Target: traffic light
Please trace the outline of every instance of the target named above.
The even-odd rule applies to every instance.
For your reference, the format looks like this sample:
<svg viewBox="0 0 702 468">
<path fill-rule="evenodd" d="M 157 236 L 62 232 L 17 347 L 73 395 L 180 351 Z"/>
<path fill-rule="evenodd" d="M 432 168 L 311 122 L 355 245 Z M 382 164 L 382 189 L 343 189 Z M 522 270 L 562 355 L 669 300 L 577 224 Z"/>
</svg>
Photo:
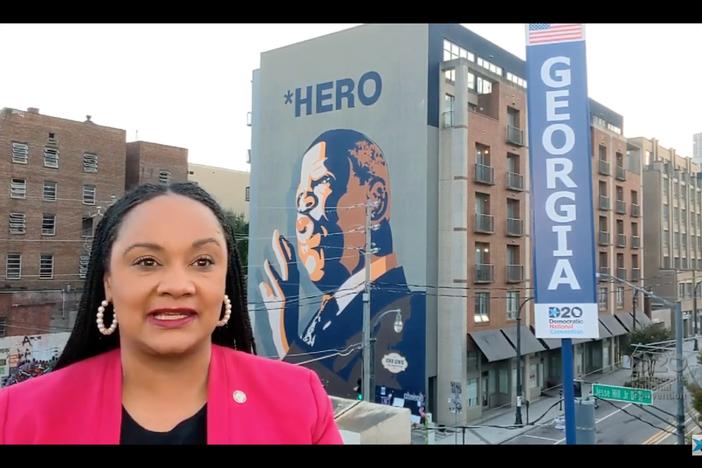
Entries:
<svg viewBox="0 0 702 468">
<path fill-rule="evenodd" d="M 355 393 L 356 391 L 357 396 L 357 400 L 363 400 L 362 387 L 362 381 L 360 377 L 357 381 L 357 384 L 354 388 Z"/>
</svg>

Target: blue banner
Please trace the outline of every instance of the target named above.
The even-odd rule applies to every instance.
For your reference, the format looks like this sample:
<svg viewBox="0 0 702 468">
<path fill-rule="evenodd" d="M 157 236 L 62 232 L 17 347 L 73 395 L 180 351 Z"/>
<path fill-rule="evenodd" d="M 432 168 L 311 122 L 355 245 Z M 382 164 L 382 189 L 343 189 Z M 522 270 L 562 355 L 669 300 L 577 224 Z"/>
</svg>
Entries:
<svg viewBox="0 0 702 468">
<path fill-rule="evenodd" d="M 587 90 L 585 42 L 582 25 L 529 24 L 527 28 L 527 63 L 530 161 L 532 197 L 532 231 L 535 302 L 535 320 L 536 336 L 542 338 L 598 338 L 598 310 L 596 297 L 595 252 L 590 135 L 590 120 Z"/>
</svg>

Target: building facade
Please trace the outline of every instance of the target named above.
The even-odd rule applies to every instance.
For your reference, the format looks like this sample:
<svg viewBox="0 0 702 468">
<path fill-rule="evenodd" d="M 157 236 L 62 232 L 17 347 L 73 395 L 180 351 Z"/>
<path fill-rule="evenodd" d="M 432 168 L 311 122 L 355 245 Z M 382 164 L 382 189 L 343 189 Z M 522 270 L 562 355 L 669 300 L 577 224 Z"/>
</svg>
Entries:
<svg viewBox="0 0 702 468">
<path fill-rule="evenodd" d="M 122 196 L 124 192 L 126 144 L 124 130 L 97 125 L 91 121 L 79 122 L 40 114 L 37 108 L 24 111 L 5 108 L 0 113 L 0 144 L 3 156 L 0 160 L 1 183 L 6 187 L 0 195 L 0 211 L 4 225 L 0 251 L 2 269 L 0 288 L 27 290 L 44 289 L 67 290 L 81 287 L 86 271 L 91 239 L 96 219 L 112 201 Z"/>
<path fill-rule="evenodd" d="M 188 149 L 142 141 L 126 143 L 126 169 L 125 186 L 126 190 L 145 183 L 151 183 L 165 185 L 175 182 L 184 182 L 188 180 L 188 165 L 187 161 Z"/>
<path fill-rule="evenodd" d="M 377 382 L 371 389 L 376 401 L 411 407 L 424 404 L 438 422 L 452 424 L 476 420 L 492 409 L 515 404 L 517 315 L 521 312 L 521 348 L 525 397 L 530 400 L 561 382 L 560 340 L 537 340 L 532 329 L 528 153 L 525 62 L 459 25 L 366 25 L 264 53 L 253 77 L 249 275 L 248 296 L 257 342 L 268 356 L 286 358 L 293 350 L 320 373 L 323 379 L 343 374 L 354 384 L 362 373 L 363 363 L 339 355 L 360 357 L 362 301 L 356 299 L 364 288 L 364 239 L 370 235 L 373 254 L 370 271 L 371 336 L 384 315 L 398 309 L 373 309 L 373 302 L 400 304 L 384 297 L 402 290 L 413 313 L 422 310 L 423 333 L 412 335 L 425 350 L 424 359 L 402 355 L 402 338 L 376 352 L 370 368 L 403 376 L 414 368 L 413 379 L 422 379 L 420 395 Z M 594 203 L 607 202 L 597 210 L 593 229 L 604 234 L 599 249 L 600 266 L 636 282 L 643 277 L 643 260 L 640 155 L 627 153 L 622 116 L 591 100 Z M 575 371 L 578 376 L 619 365 L 620 339 L 634 327 L 632 291 L 603 283 L 599 340 L 575 340 Z M 330 356 L 318 357 L 315 340 L 340 314 L 355 314 L 354 331 L 323 342 Z M 403 276 L 393 281 L 376 280 L 375 264 L 402 265 Z M 390 214 L 372 211 L 366 224 L 362 205 L 392 207 L 392 235 L 388 244 Z M 325 312 L 327 303 L 340 301 L 343 292 L 355 298 L 335 313 Z M 345 396 L 352 391 L 350 385 L 338 392 L 330 383 L 330 393 Z M 287 339 L 302 340 L 306 346 L 292 346 Z M 350 160 L 337 164 L 337 150 Z M 376 217 L 389 223 L 377 227 L 373 226 Z M 341 209 L 357 210 L 347 217 Z M 400 321 L 408 320 L 402 307 Z"/>
<path fill-rule="evenodd" d="M 692 332 L 693 322 L 694 296 L 701 293 L 699 285 L 702 280 L 702 207 L 702 184 L 699 180 L 700 166 L 691 159 L 677 154 L 674 149 L 664 148 L 657 140 L 638 137 L 629 139 L 629 147 L 634 147 L 643 154 L 645 163 L 644 174 L 644 205 L 647 210 L 644 227 L 644 239 L 647 247 L 645 284 L 657 294 L 673 301 L 680 301 L 683 314 L 683 323 L 686 336 Z"/>
<path fill-rule="evenodd" d="M 239 171 L 219 167 L 190 163 L 188 165 L 188 180 L 196 182 L 213 196 L 225 210 L 229 210 L 235 214 L 242 214 L 247 221 L 249 212 L 250 190 L 249 184 L 250 173 L 246 171 Z"/>
</svg>

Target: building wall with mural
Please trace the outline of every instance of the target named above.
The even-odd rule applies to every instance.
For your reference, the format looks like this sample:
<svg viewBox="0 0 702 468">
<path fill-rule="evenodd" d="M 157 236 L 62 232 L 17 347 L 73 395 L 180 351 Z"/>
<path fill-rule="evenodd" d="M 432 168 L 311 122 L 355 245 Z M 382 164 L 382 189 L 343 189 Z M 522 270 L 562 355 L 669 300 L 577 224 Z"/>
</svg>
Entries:
<svg viewBox="0 0 702 468">
<path fill-rule="evenodd" d="M 428 177 L 435 174 L 428 157 L 429 140 L 437 138 L 427 126 L 427 25 L 369 25 L 262 53 L 260 69 L 254 72 L 253 93 L 250 236 L 248 282 L 249 306 L 260 354 L 309 366 L 317 371 L 330 394 L 355 398 L 362 373 L 361 335 L 365 278 L 366 204 L 371 204 L 370 307 L 374 355 L 375 401 L 408 407 L 417 415 L 427 392 L 427 296 L 419 290 L 427 283 L 427 272 L 436 268 L 431 236 L 429 205 L 433 206 Z"/>
</svg>

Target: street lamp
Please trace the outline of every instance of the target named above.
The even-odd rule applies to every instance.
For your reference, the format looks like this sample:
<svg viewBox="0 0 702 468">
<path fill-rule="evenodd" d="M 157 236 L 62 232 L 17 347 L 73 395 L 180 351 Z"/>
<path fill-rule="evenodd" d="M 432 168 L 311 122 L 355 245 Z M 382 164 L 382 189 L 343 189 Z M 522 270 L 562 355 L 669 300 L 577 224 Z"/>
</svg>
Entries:
<svg viewBox="0 0 702 468">
<path fill-rule="evenodd" d="M 524 305 L 535 298 L 530 296 L 525 299 L 520 305 L 518 311 L 516 320 L 517 322 L 517 344 L 516 348 L 517 356 L 517 389 L 516 404 L 515 425 L 523 425 L 521 407 L 522 399 L 522 389 L 521 366 L 521 312 Z"/>
<path fill-rule="evenodd" d="M 374 319 L 370 327 L 371 332 L 370 343 L 370 355 L 369 364 L 364 366 L 364 373 L 369 372 L 369 394 L 364 396 L 364 400 L 368 401 L 375 402 L 375 372 L 374 368 L 375 352 L 375 347 L 376 337 L 372 336 L 372 332 L 384 317 L 391 313 L 395 313 L 395 320 L 393 326 L 395 333 L 401 333 L 403 329 L 403 323 L 401 311 L 400 309 L 391 309 L 382 313 Z"/>
</svg>

